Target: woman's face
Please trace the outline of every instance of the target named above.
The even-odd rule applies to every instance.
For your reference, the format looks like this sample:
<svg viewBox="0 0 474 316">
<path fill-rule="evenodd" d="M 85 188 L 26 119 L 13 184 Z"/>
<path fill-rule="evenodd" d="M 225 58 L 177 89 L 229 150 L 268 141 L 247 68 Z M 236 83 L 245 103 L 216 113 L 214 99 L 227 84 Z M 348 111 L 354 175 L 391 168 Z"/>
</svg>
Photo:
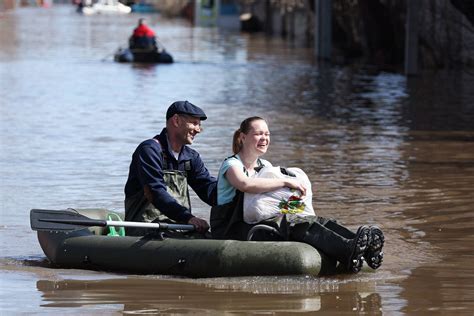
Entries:
<svg viewBox="0 0 474 316">
<path fill-rule="evenodd" d="M 270 143 L 270 133 L 267 124 L 264 120 L 256 120 L 251 123 L 251 128 L 247 134 L 242 134 L 243 136 L 242 143 L 243 141 L 243 147 L 248 151 L 255 152 L 259 156 L 265 154 L 267 150 Z"/>
</svg>

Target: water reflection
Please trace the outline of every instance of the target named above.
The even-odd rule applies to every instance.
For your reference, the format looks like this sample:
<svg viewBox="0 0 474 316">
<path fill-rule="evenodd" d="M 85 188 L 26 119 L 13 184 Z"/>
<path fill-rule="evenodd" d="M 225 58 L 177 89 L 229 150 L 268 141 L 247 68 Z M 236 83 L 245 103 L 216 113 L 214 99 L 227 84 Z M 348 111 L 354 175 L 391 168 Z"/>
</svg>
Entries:
<svg viewBox="0 0 474 316">
<path fill-rule="evenodd" d="M 38 290 L 42 292 L 44 307 L 81 307 L 105 305 L 111 307 L 118 304 L 117 310 L 126 313 L 139 314 L 143 313 L 190 314 L 203 313 L 207 314 L 234 313 L 256 314 L 267 313 L 277 314 L 327 312 L 334 312 L 357 315 L 362 312 L 376 315 L 381 313 L 381 296 L 373 291 L 373 284 L 360 282 L 356 283 L 334 285 L 331 281 L 314 282 L 296 278 L 287 279 L 283 278 L 276 279 L 259 277 L 254 279 L 217 281 L 209 280 L 202 282 L 156 280 L 148 278 L 137 278 L 129 277 L 125 279 L 87 280 L 67 280 L 59 281 L 39 280 L 36 285 Z"/>
</svg>

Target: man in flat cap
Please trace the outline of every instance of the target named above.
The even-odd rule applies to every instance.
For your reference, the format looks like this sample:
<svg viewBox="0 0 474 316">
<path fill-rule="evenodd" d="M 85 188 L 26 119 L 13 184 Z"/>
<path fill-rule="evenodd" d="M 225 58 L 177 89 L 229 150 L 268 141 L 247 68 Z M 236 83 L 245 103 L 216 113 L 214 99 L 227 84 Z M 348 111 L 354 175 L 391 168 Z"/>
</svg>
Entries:
<svg viewBox="0 0 474 316">
<path fill-rule="evenodd" d="M 162 221 L 193 224 L 198 232 L 205 233 L 209 227 L 207 221 L 192 215 L 188 187 L 188 183 L 203 202 L 213 206 L 216 202 L 216 179 L 210 175 L 198 152 L 188 146 L 193 143 L 195 136 L 201 132 L 201 121 L 208 118 L 202 109 L 187 101 L 175 101 L 168 109 L 166 115 L 166 126 L 160 134 L 151 139 L 143 141 L 137 148 L 133 154 L 127 182 L 125 186 L 125 217 L 126 221 L 151 222 Z M 127 228 L 127 235 L 143 235 L 152 231 L 141 228 Z"/>
</svg>

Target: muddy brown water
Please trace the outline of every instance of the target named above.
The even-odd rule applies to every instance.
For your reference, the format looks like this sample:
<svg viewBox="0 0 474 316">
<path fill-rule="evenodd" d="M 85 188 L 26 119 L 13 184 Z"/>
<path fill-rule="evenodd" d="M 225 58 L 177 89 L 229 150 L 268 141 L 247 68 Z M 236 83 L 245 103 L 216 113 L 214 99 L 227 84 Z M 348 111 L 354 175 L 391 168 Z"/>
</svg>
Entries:
<svg viewBox="0 0 474 316">
<path fill-rule="evenodd" d="M 192 314 L 280 314 L 325 312 L 335 314 L 472 314 L 474 310 L 474 93 L 473 76 L 460 72 L 436 72 L 409 79 L 397 74 L 378 71 L 370 67 L 321 66 L 315 63 L 310 49 L 293 45 L 280 39 L 191 26 L 187 21 L 148 14 L 148 20 L 177 62 L 171 65 L 144 66 L 113 63 L 111 55 L 116 48 L 124 45 L 139 16 L 83 16 L 75 13 L 72 5 L 56 5 L 51 8 L 23 8 L 0 14 L 0 170 L 1 174 L 0 237 L 0 314 Z M 268 119 L 272 135 L 272 143 L 266 158 L 276 165 L 300 167 L 306 171 L 314 187 L 314 207 L 320 215 L 335 217 L 353 229 L 363 223 L 381 225 L 386 235 L 385 262 L 377 272 L 365 271 L 358 274 L 316 278 L 301 276 L 192 279 L 163 276 L 145 276 L 53 268 L 47 261 L 29 224 L 30 208 L 102 207 L 123 212 L 123 190 L 131 154 L 140 141 L 161 131 L 167 106 L 177 99 L 186 99 L 204 108 L 209 117 L 194 144 L 212 173 L 216 173 L 223 158 L 230 153 L 231 135 L 246 116 L 259 115 Z M 207 217 L 210 209 L 193 195 L 194 213 Z"/>
</svg>

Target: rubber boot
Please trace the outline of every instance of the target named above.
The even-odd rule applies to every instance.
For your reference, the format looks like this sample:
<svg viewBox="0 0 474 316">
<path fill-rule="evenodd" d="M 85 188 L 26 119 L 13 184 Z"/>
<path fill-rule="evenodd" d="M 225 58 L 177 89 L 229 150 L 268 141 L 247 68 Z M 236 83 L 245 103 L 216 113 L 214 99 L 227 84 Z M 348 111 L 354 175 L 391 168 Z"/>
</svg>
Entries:
<svg viewBox="0 0 474 316">
<path fill-rule="evenodd" d="M 370 227 L 369 242 L 364 255 L 364 259 L 367 263 L 367 265 L 373 269 L 378 269 L 381 265 L 383 261 L 383 255 L 384 257 L 383 248 L 385 239 L 382 230 L 378 226 L 374 225 Z M 324 226 L 333 231 L 346 238 L 350 239 L 354 238 L 356 234 L 351 231 L 345 227 L 338 224 L 335 220 L 331 219 L 326 219 L 323 224 Z"/>
<path fill-rule="evenodd" d="M 336 220 L 332 219 L 327 219 L 323 225 L 327 228 L 335 232 L 343 237 L 348 239 L 352 239 L 355 238 L 356 234 L 347 228 L 339 224 Z"/>
<path fill-rule="evenodd" d="M 369 267 L 373 269 L 377 269 L 381 266 L 383 259 L 383 248 L 385 239 L 382 231 L 379 227 L 374 225 L 375 226 L 370 226 L 370 241 L 366 251 L 364 257 Z"/>
<path fill-rule="evenodd" d="M 359 272 L 362 266 L 364 253 L 366 250 L 368 242 L 370 229 L 366 226 L 361 226 L 358 230 L 353 239 L 345 238 L 328 228 L 322 225 L 318 222 L 306 223 L 296 225 L 292 235 L 292 240 L 300 241 L 309 244 L 329 256 L 338 260 L 345 270 L 355 273 Z"/>
</svg>

